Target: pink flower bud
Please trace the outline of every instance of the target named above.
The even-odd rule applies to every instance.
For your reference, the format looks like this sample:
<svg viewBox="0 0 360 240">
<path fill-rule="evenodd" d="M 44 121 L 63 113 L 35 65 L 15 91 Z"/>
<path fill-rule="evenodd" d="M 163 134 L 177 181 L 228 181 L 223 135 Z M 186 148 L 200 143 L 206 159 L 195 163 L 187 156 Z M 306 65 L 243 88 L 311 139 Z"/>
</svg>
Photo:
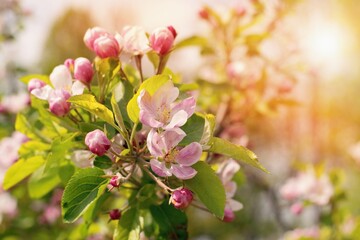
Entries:
<svg viewBox="0 0 360 240">
<path fill-rule="evenodd" d="M 81 57 L 79 58 L 77 58 L 74 63 L 74 78 L 80 81 L 86 85 L 89 85 L 92 80 L 94 73 L 94 71 L 91 63 L 88 59 Z"/>
<path fill-rule="evenodd" d="M 172 26 L 170 26 L 166 28 L 159 28 L 154 31 L 151 35 L 149 39 L 151 48 L 157 53 L 161 56 L 166 55 L 171 49 L 173 45 L 173 43 L 177 34 L 175 30 Z"/>
<path fill-rule="evenodd" d="M 70 58 L 69 58 L 64 61 L 64 65 L 72 72 L 74 68 L 74 66 L 75 60 Z"/>
<path fill-rule="evenodd" d="M 113 36 L 109 35 L 107 36 L 101 36 L 95 40 L 94 44 L 93 45 L 96 55 L 102 58 L 114 57 L 114 58 L 118 57 L 118 56 L 120 52 L 120 48 L 118 42 Z"/>
<path fill-rule="evenodd" d="M 42 80 L 35 78 L 34 78 L 30 80 L 28 84 L 28 90 L 31 94 L 31 91 L 35 89 L 39 89 L 45 86 L 46 85 L 45 82 L 42 81 Z"/>
<path fill-rule="evenodd" d="M 207 9 L 204 8 L 202 9 L 198 12 L 199 17 L 205 20 L 209 19 L 209 13 Z"/>
<path fill-rule="evenodd" d="M 109 183 L 110 185 L 116 188 L 120 186 L 120 176 L 116 175 L 112 177 Z"/>
<path fill-rule="evenodd" d="M 95 51 L 94 48 L 94 44 L 95 40 L 99 38 L 101 36 L 109 36 L 110 34 L 105 30 L 99 27 L 95 27 L 87 30 L 84 36 L 84 40 L 85 44 L 90 50 Z"/>
<path fill-rule="evenodd" d="M 118 209 L 112 209 L 109 213 L 110 220 L 116 220 L 120 219 L 121 215 L 121 211 Z"/>
<path fill-rule="evenodd" d="M 193 199 L 193 193 L 189 189 L 183 188 L 184 189 L 176 190 L 173 192 L 171 197 L 171 201 L 175 208 L 180 209 L 186 209 Z"/>
<path fill-rule="evenodd" d="M 50 111 L 54 114 L 61 117 L 61 116 L 65 116 L 70 110 L 71 103 L 67 102 L 67 99 L 69 99 L 71 95 L 66 91 L 62 89 L 55 89 L 57 90 L 52 91 L 50 95 L 48 100 L 49 104 Z"/>
<path fill-rule="evenodd" d="M 229 208 L 225 208 L 223 221 L 226 222 L 231 222 L 235 219 L 235 215 L 233 211 Z"/>
<path fill-rule="evenodd" d="M 111 141 L 108 139 L 103 131 L 97 129 L 93 131 L 88 133 L 85 138 L 85 143 L 89 148 L 90 151 L 95 154 L 99 156 L 100 156 L 104 155 L 111 145 Z"/>
</svg>

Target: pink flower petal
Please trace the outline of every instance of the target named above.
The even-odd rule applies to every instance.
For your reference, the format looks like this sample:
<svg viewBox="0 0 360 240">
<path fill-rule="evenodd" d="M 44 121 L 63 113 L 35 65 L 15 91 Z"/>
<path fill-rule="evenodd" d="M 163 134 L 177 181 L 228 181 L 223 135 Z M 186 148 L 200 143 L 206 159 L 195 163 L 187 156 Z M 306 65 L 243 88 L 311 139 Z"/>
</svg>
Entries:
<svg viewBox="0 0 360 240">
<path fill-rule="evenodd" d="M 163 149 L 167 148 L 166 147 L 159 133 L 157 133 L 155 129 L 151 129 L 151 130 L 148 135 L 147 140 L 147 146 L 152 156 L 157 157 L 161 157 L 163 154 Z"/>
<path fill-rule="evenodd" d="M 181 110 L 176 113 L 175 113 L 170 122 L 167 126 L 164 127 L 164 129 L 171 129 L 176 127 L 180 127 L 184 125 L 186 122 L 188 118 L 188 114 L 183 110 Z"/>
<path fill-rule="evenodd" d="M 54 91 L 49 85 L 45 85 L 44 87 L 32 90 L 31 93 L 32 94 L 38 98 L 44 100 L 48 100 L 50 95 L 52 91 Z"/>
<path fill-rule="evenodd" d="M 167 168 L 163 162 L 159 162 L 158 160 L 152 159 L 150 162 L 151 168 L 154 173 L 161 177 L 165 177 L 170 176 L 172 175 L 171 171 Z"/>
<path fill-rule="evenodd" d="M 219 174 L 221 179 L 224 183 L 231 181 L 235 173 L 239 171 L 240 167 L 240 166 L 236 161 L 232 159 L 229 159 L 223 163 L 220 167 L 218 171 Z"/>
<path fill-rule="evenodd" d="M 171 110 L 170 108 L 170 104 L 171 104 L 176 100 L 179 95 L 179 89 L 175 87 L 174 86 L 172 82 L 173 81 L 169 81 L 164 84 L 152 95 L 154 107 L 155 105 L 158 110 L 158 108 L 163 109 L 163 106 L 168 106 L 169 110 Z"/>
<path fill-rule="evenodd" d="M 167 152 L 178 145 L 186 135 L 186 134 L 182 129 L 178 128 L 172 128 L 174 129 L 170 129 L 163 132 L 163 140 L 166 145 L 166 152 Z"/>
<path fill-rule="evenodd" d="M 62 89 L 66 90 L 70 92 L 72 84 L 72 77 L 70 72 L 68 68 L 64 65 L 57 65 L 59 66 L 55 67 L 50 75 L 50 80 L 53 85 L 55 89 Z"/>
<path fill-rule="evenodd" d="M 182 166 L 175 164 L 173 164 L 171 168 L 171 172 L 178 178 L 184 180 L 193 178 L 197 173 L 198 172 L 194 169 L 190 167 Z"/>
<path fill-rule="evenodd" d="M 176 161 L 180 164 L 184 166 L 190 166 L 197 162 L 200 158 L 202 153 L 202 148 L 200 144 L 196 142 L 194 142 L 181 149 L 176 157 Z"/>
<path fill-rule="evenodd" d="M 232 211 L 238 211 L 242 209 L 243 208 L 243 204 L 233 199 L 229 199 L 228 198 L 227 203 L 226 205 L 231 208 Z"/>
<path fill-rule="evenodd" d="M 156 132 L 155 128 L 151 130 L 147 138 L 147 145 L 150 152 L 154 157 L 159 157 L 164 155 L 170 151 L 173 148 L 178 145 L 178 144 L 185 136 L 186 135 L 184 131 L 179 128 L 173 128 L 175 129 L 168 130 L 161 133 Z"/>
<path fill-rule="evenodd" d="M 174 106 L 173 105 L 172 111 L 174 114 L 181 110 L 183 110 L 187 112 L 188 116 L 188 118 L 195 112 L 196 102 L 196 101 L 194 97 L 191 97 L 187 98 L 178 103 Z"/>
<path fill-rule="evenodd" d="M 80 95 L 84 93 L 83 92 L 86 87 L 83 83 L 79 81 L 75 81 L 72 85 L 71 90 L 72 96 L 76 95 Z"/>
</svg>

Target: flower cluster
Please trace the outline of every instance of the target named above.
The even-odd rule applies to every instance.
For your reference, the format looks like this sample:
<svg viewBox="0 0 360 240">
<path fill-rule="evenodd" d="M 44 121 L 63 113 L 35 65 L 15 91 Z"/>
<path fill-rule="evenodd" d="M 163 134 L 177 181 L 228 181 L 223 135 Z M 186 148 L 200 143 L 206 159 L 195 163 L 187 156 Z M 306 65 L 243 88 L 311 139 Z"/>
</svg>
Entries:
<svg viewBox="0 0 360 240">
<path fill-rule="evenodd" d="M 324 174 L 319 177 L 317 177 L 314 171 L 309 171 L 304 172 L 300 173 L 296 176 L 287 180 L 287 181 L 280 189 L 280 194 L 283 199 L 290 201 L 295 202 L 291 207 L 292 212 L 296 214 L 302 213 L 303 206 L 302 202 L 306 201 L 320 206 L 324 206 L 329 203 L 330 198 L 334 195 L 334 190 L 332 185 L 328 176 Z"/>
</svg>

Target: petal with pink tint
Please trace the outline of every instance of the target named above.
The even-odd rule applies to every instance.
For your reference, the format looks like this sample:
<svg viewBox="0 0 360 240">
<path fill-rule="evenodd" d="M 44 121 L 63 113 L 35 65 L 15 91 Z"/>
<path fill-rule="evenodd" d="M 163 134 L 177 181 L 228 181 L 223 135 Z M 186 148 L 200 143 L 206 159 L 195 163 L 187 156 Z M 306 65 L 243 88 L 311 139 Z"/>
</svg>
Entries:
<svg viewBox="0 0 360 240">
<path fill-rule="evenodd" d="M 152 99 L 154 106 L 158 107 L 157 108 L 161 107 L 165 105 L 170 107 L 170 104 L 174 102 L 177 98 L 179 95 L 179 89 L 175 87 L 174 86 L 172 82 L 173 81 L 168 81 L 164 84 L 153 94 Z"/>
<path fill-rule="evenodd" d="M 195 112 L 196 102 L 195 98 L 194 97 L 190 97 L 183 100 L 177 104 L 172 108 L 172 112 L 175 113 L 181 110 L 183 110 L 187 112 L 188 116 L 188 118 Z"/>
<path fill-rule="evenodd" d="M 151 168 L 154 173 L 161 177 L 167 177 L 172 175 L 171 171 L 167 168 L 166 167 L 164 163 L 157 161 L 159 160 L 151 159 L 150 162 Z"/>
<path fill-rule="evenodd" d="M 165 131 L 161 134 L 163 134 L 163 140 L 166 145 L 166 149 L 165 147 L 166 152 L 170 151 L 173 148 L 179 144 L 186 135 L 186 134 L 182 129 L 178 128 L 174 128 Z"/>
<path fill-rule="evenodd" d="M 165 146 L 162 139 L 155 129 L 151 129 L 151 130 L 148 135 L 147 140 L 147 146 L 152 156 L 157 157 L 161 157 L 163 154 L 163 150 L 165 147 Z"/>
<path fill-rule="evenodd" d="M 53 85 L 55 89 L 63 89 L 69 91 L 71 90 L 72 82 L 72 77 L 70 72 L 68 68 L 64 65 L 57 65 L 59 66 L 55 67 L 50 75 L 50 80 Z"/>
<path fill-rule="evenodd" d="M 232 199 L 228 199 L 227 201 L 227 205 L 234 211 L 238 211 L 242 209 L 243 208 L 243 204 L 237 201 Z"/>
<path fill-rule="evenodd" d="M 194 164 L 200 159 L 202 152 L 202 148 L 200 144 L 196 142 L 194 142 L 181 149 L 176 157 L 176 161 L 180 164 L 184 166 L 190 166 Z"/>
<path fill-rule="evenodd" d="M 193 178 L 197 173 L 198 172 L 194 169 L 190 167 L 182 166 L 173 164 L 171 168 L 171 172 L 178 178 L 184 180 Z"/>
<path fill-rule="evenodd" d="M 36 97 L 43 100 L 48 100 L 48 99 L 50 95 L 53 90 L 49 85 L 45 85 L 45 86 L 41 88 L 35 89 L 32 90 L 31 93 L 32 94 Z"/>
<path fill-rule="evenodd" d="M 180 127 L 184 125 L 187 121 L 188 117 L 188 115 L 184 110 L 180 110 L 172 116 L 170 123 L 166 126 L 165 125 L 164 129 L 171 129 L 176 127 Z"/>
<path fill-rule="evenodd" d="M 86 84 L 85 86 L 82 82 L 78 81 L 75 81 L 72 85 L 71 90 L 72 96 L 76 95 L 80 95 L 83 94 L 85 87 L 86 89 Z"/>
</svg>

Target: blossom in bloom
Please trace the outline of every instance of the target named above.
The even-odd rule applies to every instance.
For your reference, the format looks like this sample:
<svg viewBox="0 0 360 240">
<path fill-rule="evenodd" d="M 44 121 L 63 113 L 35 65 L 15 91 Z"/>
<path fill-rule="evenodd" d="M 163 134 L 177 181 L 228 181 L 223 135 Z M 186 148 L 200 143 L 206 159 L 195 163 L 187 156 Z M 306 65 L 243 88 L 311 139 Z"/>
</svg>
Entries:
<svg viewBox="0 0 360 240">
<path fill-rule="evenodd" d="M 74 78 L 80 81 L 86 85 L 88 85 L 91 83 L 94 73 L 94 71 L 91 63 L 88 59 L 81 57 L 79 58 L 77 58 L 74 62 Z"/>
<path fill-rule="evenodd" d="M 229 159 L 223 163 L 222 164 L 219 168 L 217 172 L 217 173 L 223 184 L 225 189 L 226 197 L 226 201 L 224 213 L 224 217 L 223 221 L 228 222 L 230 222 L 234 220 L 235 216 L 234 211 L 238 211 L 242 209 L 243 207 L 242 203 L 239 202 L 233 199 L 234 196 L 236 192 L 237 186 L 235 182 L 231 180 L 234 177 L 235 173 L 239 171 L 240 167 L 240 166 L 236 161 L 232 159 Z"/>
<path fill-rule="evenodd" d="M 189 189 L 183 188 L 181 189 L 175 190 L 172 194 L 170 199 L 175 208 L 180 209 L 184 209 L 188 207 L 192 201 L 193 199 L 193 193 Z"/>
<path fill-rule="evenodd" d="M 200 144 L 196 142 L 191 143 L 183 148 L 177 146 L 180 142 L 186 135 L 180 128 L 175 128 L 167 130 L 160 133 L 153 129 L 150 132 L 147 139 L 147 145 L 149 150 L 151 154 L 154 158 L 150 160 L 151 168 L 158 176 L 165 177 L 173 175 L 180 179 L 190 179 L 196 175 L 197 171 L 191 167 L 194 164 L 199 160 L 202 153 L 202 148 Z"/>
<path fill-rule="evenodd" d="M 66 115 L 70 110 L 71 103 L 67 102 L 71 95 L 66 91 L 61 89 L 56 89 L 50 93 L 48 100 L 49 104 L 49 108 L 51 112 L 57 116 L 61 117 Z"/>
<path fill-rule="evenodd" d="M 132 55 L 143 55 L 150 50 L 149 41 L 143 28 L 138 26 L 127 26 L 123 28 L 121 35 L 117 35 L 118 42 L 120 41 L 124 51 Z"/>
<path fill-rule="evenodd" d="M 55 223 L 57 219 L 61 216 L 61 208 L 58 206 L 60 205 L 50 205 L 46 206 L 41 216 L 40 217 L 39 222 L 42 224 L 48 224 L 50 225 Z"/>
<path fill-rule="evenodd" d="M 151 48 L 158 54 L 162 56 L 166 55 L 171 49 L 173 45 L 175 38 L 177 34 L 175 30 L 172 26 L 167 26 L 169 27 L 159 28 L 155 29 L 149 38 Z"/>
<path fill-rule="evenodd" d="M 70 103 L 66 102 L 69 97 L 74 95 L 78 95 L 82 94 L 86 86 L 82 82 L 78 81 L 73 82 L 70 70 L 64 65 L 60 65 L 55 67 L 50 75 L 50 80 L 53 86 L 53 87 L 46 85 L 40 88 L 36 88 L 31 91 L 33 95 L 40 99 L 47 100 L 49 103 L 50 110 L 57 116 L 64 116 L 70 109 Z"/>
<path fill-rule="evenodd" d="M 34 78 L 30 80 L 28 84 L 28 92 L 32 93 L 30 92 L 35 89 L 39 89 L 45 86 L 46 84 L 46 83 L 39 79 L 35 78 Z"/>
<path fill-rule="evenodd" d="M 192 97 L 187 98 L 179 102 L 175 102 L 175 101 L 179 95 L 179 89 L 175 87 L 171 81 L 169 81 L 162 86 L 151 96 L 146 90 L 142 90 L 138 98 L 138 103 L 140 110 L 140 121 L 145 125 L 154 128 L 158 128 L 169 129 L 183 126 L 186 122 L 189 117 L 194 113 L 196 104 L 195 99 Z"/>
<path fill-rule="evenodd" d="M 280 195 L 285 199 L 289 201 L 298 200 L 307 200 L 315 204 L 322 206 L 327 205 L 334 192 L 333 187 L 327 175 L 323 175 L 318 178 L 313 171 L 308 171 L 299 174 L 295 177 L 288 179 L 286 183 L 280 188 Z"/>
<path fill-rule="evenodd" d="M 106 136 L 104 132 L 98 129 L 88 133 L 87 134 L 85 138 L 85 144 L 88 146 L 90 151 L 95 154 L 99 156 L 100 156 L 104 155 L 111 146 L 111 142 Z"/>
<path fill-rule="evenodd" d="M 295 202 L 297 203 L 292 204 L 290 208 L 290 210 L 293 214 L 297 215 L 301 214 L 304 208 L 304 207 L 303 203 L 299 202 Z"/>
</svg>

